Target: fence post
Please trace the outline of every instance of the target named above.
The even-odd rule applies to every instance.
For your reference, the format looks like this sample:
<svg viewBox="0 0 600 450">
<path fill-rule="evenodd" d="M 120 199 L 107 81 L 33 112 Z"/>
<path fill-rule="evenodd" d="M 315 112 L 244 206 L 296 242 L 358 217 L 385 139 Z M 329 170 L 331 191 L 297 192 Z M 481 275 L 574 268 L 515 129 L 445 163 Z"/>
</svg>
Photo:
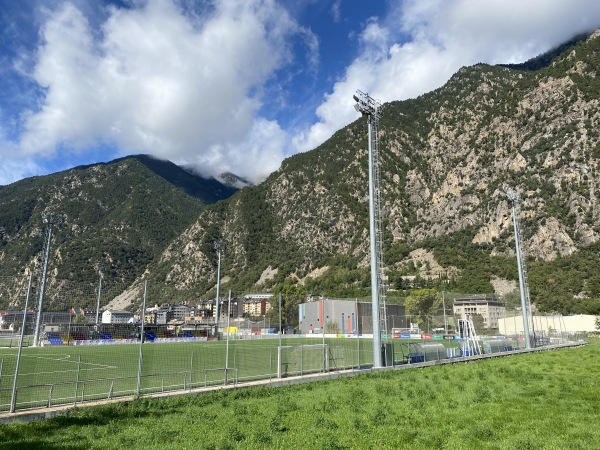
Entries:
<svg viewBox="0 0 600 450">
<path fill-rule="evenodd" d="M 80 376 L 80 370 L 81 356 L 78 356 L 77 370 L 75 386 L 74 399 L 74 403 L 76 406 L 77 402 L 77 399 L 78 387 Z"/>
<path fill-rule="evenodd" d="M 52 401 L 53 385 L 50 385 L 49 393 L 48 398 L 47 406 L 48 408 L 51 407 Z"/>
<path fill-rule="evenodd" d="M 30 274 L 24 310 L 18 350 L 15 370 L 11 400 L 10 412 L 15 413 L 16 403 L 17 385 L 19 368 L 22 350 L 27 311 L 30 293 L 32 280 L 32 275 Z"/>
<path fill-rule="evenodd" d="M 190 388 L 194 387 L 193 386 L 193 360 L 194 352 L 192 349 L 191 353 L 190 364 Z"/>
<path fill-rule="evenodd" d="M 358 300 L 356 297 L 355 301 L 356 317 L 356 323 L 355 328 L 356 326 L 357 347 L 357 367 L 360 371 L 360 346 L 359 331 L 359 327 L 358 323 L 359 319 L 358 312 Z"/>
<path fill-rule="evenodd" d="M 226 346 L 225 361 L 225 365 L 224 384 L 227 385 L 228 383 L 228 371 L 229 365 L 228 367 L 229 353 L 229 344 L 230 326 L 231 308 L 230 310 L 231 298 L 231 290 L 229 290 L 228 299 L 227 323 Z"/>
<path fill-rule="evenodd" d="M 141 313 L 142 317 L 140 332 L 139 358 L 138 361 L 137 384 L 137 395 L 139 398 L 141 391 L 141 377 L 142 367 L 143 353 L 144 333 L 145 313 L 146 307 L 147 285 L 147 279 L 144 284 L 143 304 Z"/>
<path fill-rule="evenodd" d="M 281 367 L 282 363 L 281 356 L 281 346 L 278 346 L 277 361 L 278 365 L 277 372 L 277 377 L 278 379 L 282 378 L 282 374 Z"/>
</svg>

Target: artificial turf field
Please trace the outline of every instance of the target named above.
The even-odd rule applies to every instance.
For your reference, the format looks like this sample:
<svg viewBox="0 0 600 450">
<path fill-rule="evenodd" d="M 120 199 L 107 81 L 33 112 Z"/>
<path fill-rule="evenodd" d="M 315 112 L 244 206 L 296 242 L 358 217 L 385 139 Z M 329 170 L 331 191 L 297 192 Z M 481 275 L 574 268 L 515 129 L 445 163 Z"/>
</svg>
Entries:
<svg viewBox="0 0 600 450">
<path fill-rule="evenodd" d="M 91 449 L 335 449 L 600 449 L 600 343 L 596 341 L 584 347 L 563 349 L 416 369 L 363 374 L 353 377 L 278 388 L 257 387 L 190 395 L 167 399 L 147 398 L 97 407 L 83 407 L 71 411 L 68 415 L 30 424 L 17 423 L 0 426 L 0 449 L 44 448 Z"/>
<path fill-rule="evenodd" d="M 113 345 L 23 347 L 17 385 L 17 409 L 32 408 L 133 395 L 137 394 L 140 344 L 117 344 Z M 208 341 L 161 343 L 145 343 L 142 347 L 140 394 L 189 389 L 225 383 L 226 366 L 228 383 L 242 382 L 256 379 L 278 377 L 278 338 L 252 340 Z M 284 351 L 282 373 L 291 375 L 318 371 L 322 369 L 323 354 L 321 338 L 283 338 L 281 344 L 295 348 Z M 356 367 L 360 364 L 364 365 L 372 363 L 371 340 L 363 339 L 326 339 L 331 370 Z M 8 411 L 10 406 L 17 354 L 17 348 L 0 348 L 0 411 Z"/>
</svg>

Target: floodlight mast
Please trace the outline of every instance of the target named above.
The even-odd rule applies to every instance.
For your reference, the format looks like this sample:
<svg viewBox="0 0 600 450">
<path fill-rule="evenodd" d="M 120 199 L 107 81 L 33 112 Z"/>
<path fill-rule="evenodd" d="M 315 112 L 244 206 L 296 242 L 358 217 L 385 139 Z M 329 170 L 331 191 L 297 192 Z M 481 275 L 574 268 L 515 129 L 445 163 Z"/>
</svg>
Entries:
<svg viewBox="0 0 600 450">
<path fill-rule="evenodd" d="M 519 199 L 518 193 L 509 188 L 506 190 L 506 194 L 512 206 L 512 213 L 515 241 L 515 247 L 518 270 L 520 295 L 522 311 L 525 344 L 527 349 L 531 349 L 531 343 L 529 327 L 529 315 L 530 305 L 526 271 L 521 246 L 521 237 L 519 223 L 518 205 Z"/>
<path fill-rule="evenodd" d="M 61 216 L 50 214 L 42 214 L 42 220 L 45 225 L 46 223 L 46 232 L 45 245 L 44 258 L 39 291 L 38 308 L 34 333 L 33 346 L 40 346 L 40 331 L 42 323 L 43 307 L 47 271 L 51 245 L 52 233 L 52 226 L 61 221 Z"/>
<path fill-rule="evenodd" d="M 221 260 L 221 254 L 226 247 L 227 243 L 224 239 L 220 239 L 215 242 L 214 247 L 218 254 L 217 282 L 216 300 L 216 304 L 215 331 L 215 335 L 218 336 L 218 328 L 219 318 L 220 310 L 219 312 L 220 292 L 220 282 Z"/>
<path fill-rule="evenodd" d="M 373 149 L 373 140 L 378 138 L 373 133 L 373 128 L 377 129 L 378 121 L 381 115 L 382 104 L 359 90 L 358 89 L 356 93 L 353 97 L 356 102 L 355 109 L 363 115 L 367 117 L 368 125 L 369 196 L 369 210 L 371 269 L 372 322 L 373 332 L 373 367 L 376 368 L 382 367 L 381 329 L 380 318 L 380 304 L 379 300 L 380 290 L 380 277 L 377 238 L 377 233 L 376 212 L 377 214 L 375 177 L 376 166 L 375 155 Z"/>
</svg>

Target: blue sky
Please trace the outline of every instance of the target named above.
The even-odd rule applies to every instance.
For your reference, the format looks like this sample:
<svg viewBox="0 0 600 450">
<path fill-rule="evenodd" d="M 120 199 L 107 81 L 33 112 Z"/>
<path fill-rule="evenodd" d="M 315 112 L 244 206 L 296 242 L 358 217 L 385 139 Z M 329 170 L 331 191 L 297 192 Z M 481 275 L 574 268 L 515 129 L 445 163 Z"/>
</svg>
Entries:
<svg viewBox="0 0 600 450">
<path fill-rule="evenodd" d="M 462 66 L 483 62 L 492 64 L 522 62 L 551 48 L 580 33 L 600 28 L 600 3 L 596 0 L 277 0 L 26 0 L 0 0 L 0 186 L 26 177 L 51 173 L 78 165 L 110 160 L 129 154 L 145 153 L 193 167 L 200 173 L 214 177 L 228 170 L 257 183 L 279 167 L 285 157 L 317 147 L 337 130 L 358 118 L 351 99 L 357 88 L 384 102 L 412 98 L 441 86 Z"/>
</svg>

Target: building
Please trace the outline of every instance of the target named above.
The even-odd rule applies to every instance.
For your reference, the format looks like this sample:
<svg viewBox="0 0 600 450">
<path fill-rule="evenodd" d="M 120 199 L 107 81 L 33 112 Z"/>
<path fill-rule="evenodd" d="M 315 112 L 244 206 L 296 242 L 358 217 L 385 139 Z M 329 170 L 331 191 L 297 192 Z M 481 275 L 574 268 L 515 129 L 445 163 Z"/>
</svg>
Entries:
<svg viewBox="0 0 600 450">
<path fill-rule="evenodd" d="M 129 323 L 131 319 L 132 321 L 134 316 L 132 312 L 121 310 L 105 310 L 102 315 L 102 324 L 122 324 Z"/>
<path fill-rule="evenodd" d="M 596 325 L 596 316 L 592 315 L 570 315 L 566 316 L 558 315 L 539 315 L 535 314 L 530 318 L 529 329 L 530 333 L 534 333 L 538 336 L 553 336 L 565 334 L 588 333 L 598 331 Z M 524 325 L 522 315 L 518 314 L 513 316 L 503 318 L 499 320 L 499 333 L 506 335 L 524 334 Z"/>
<path fill-rule="evenodd" d="M 325 333 L 330 334 L 365 334 L 372 333 L 372 302 L 360 302 L 349 300 L 342 300 L 328 299 L 319 297 L 319 300 L 313 300 L 299 305 L 299 329 L 301 334 Z M 386 304 L 387 327 L 389 332 L 396 326 L 406 326 L 405 308 L 401 305 Z"/>
<path fill-rule="evenodd" d="M 185 319 L 185 317 L 190 316 L 190 311 L 191 311 L 190 307 L 189 307 L 185 305 L 173 305 L 171 308 L 171 318 L 176 320 L 182 323 Z"/>
<path fill-rule="evenodd" d="M 506 317 L 506 309 L 503 303 L 497 300 L 494 296 L 480 295 L 474 295 L 466 297 L 456 298 L 453 305 L 453 311 L 454 315 L 462 317 L 476 314 L 481 316 L 485 327 L 497 329 L 499 326 L 499 319 Z"/>
<path fill-rule="evenodd" d="M 155 319 L 154 323 L 157 324 L 164 325 L 168 323 L 170 319 L 171 312 L 169 304 L 165 306 L 162 306 L 157 309 L 155 313 Z"/>
<path fill-rule="evenodd" d="M 0 329 L 3 330 L 17 331 L 21 329 L 23 322 L 24 311 L 0 311 Z M 73 320 L 74 316 L 68 311 L 57 312 L 55 311 L 43 311 L 42 314 L 41 323 L 45 325 L 53 325 L 68 324 Z M 33 332 L 37 319 L 37 312 L 31 311 L 26 312 L 25 331 L 26 333 Z"/>
<path fill-rule="evenodd" d="M 245 294 L 243 301 L 243 314 L 248 317 L 260 317 L 265 315 L 271 309 L 271 305 L 270 301 L 274 294 Z"/>
</svg>

